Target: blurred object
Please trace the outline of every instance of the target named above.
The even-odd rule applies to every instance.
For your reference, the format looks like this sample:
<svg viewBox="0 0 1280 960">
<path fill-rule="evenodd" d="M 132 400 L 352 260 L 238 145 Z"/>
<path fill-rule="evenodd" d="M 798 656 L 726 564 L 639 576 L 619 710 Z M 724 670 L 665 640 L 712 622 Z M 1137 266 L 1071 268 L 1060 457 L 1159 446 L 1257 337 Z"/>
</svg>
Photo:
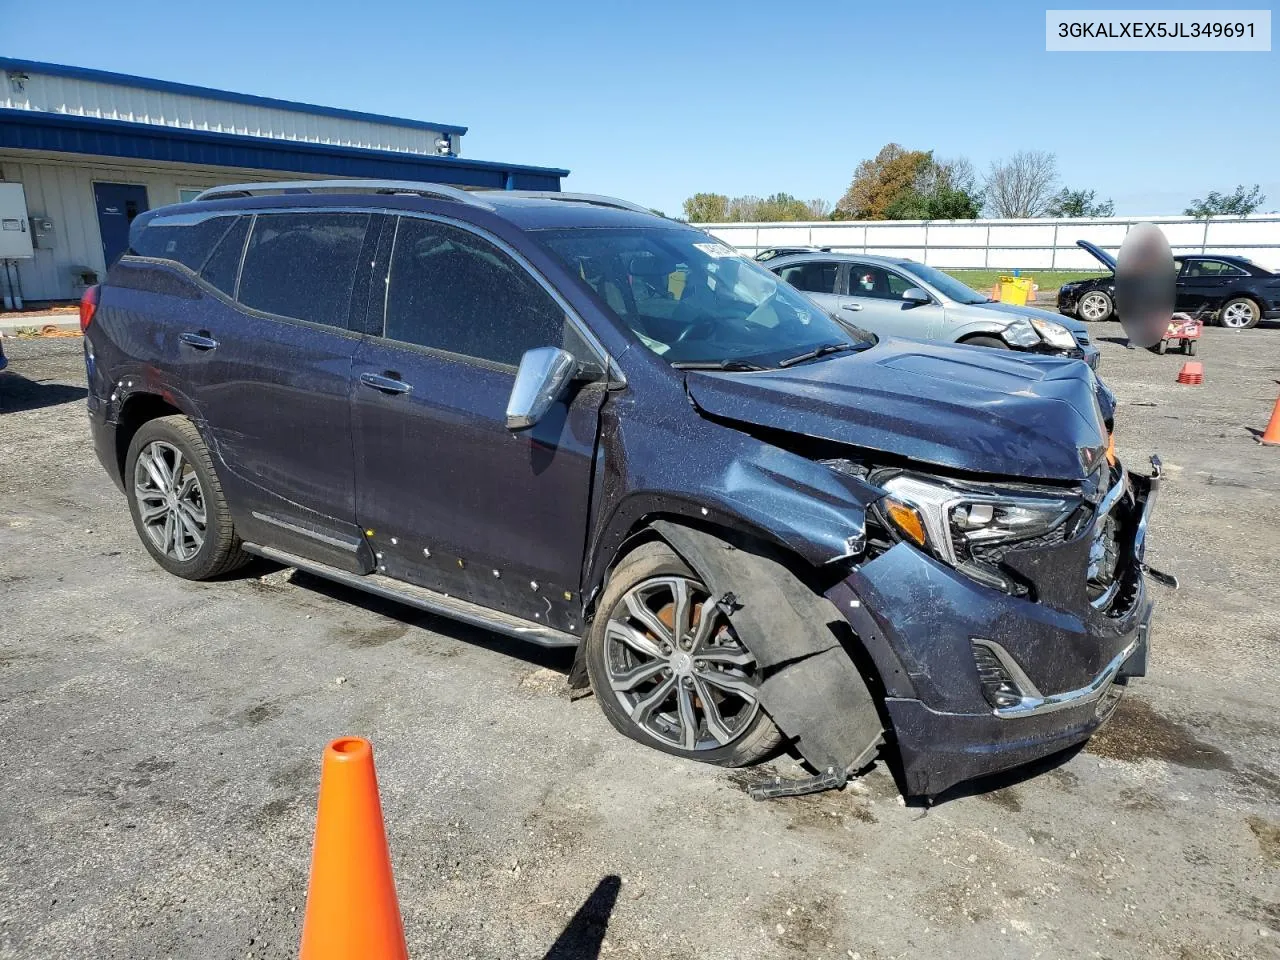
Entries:
<svg viewBox="0 0 1280 960">
<path fill-rule="evenodd" d="M 342 737 L 331 742 L 324 751 L 313 853 L 299 960 L 408 960 L 381 810 L 371 744 L 361 737 Z"/>
<path fill-rule="evenodd" d="M 1028 278 L 1022 278 L 1018 276 L 1002 276 L 999 279 L 1000 295 L 998 299 L 1002 302 L 1020 306 L 1026 306 L 1032 285 L 1032 281 Z"/>
<path fill-rule="evenodd" d="M 1150 349 L 1162 355 L 1169 351 L 1171 344 L 1176 344 L 1185 356 L 1195 356 L 1197 342 L 1202 336 L 1203 322 L 1184 313 L 1175 313 L 1169 323 L 1163 338 Z"/>
<path fill-rule="evenodd" d="M 1151 223 L 1138 223 L 1127 235 L 1121 247 L 1116 268 L 1116 309 L 1129 340 L 1136 346 L 1151 347 L 1160 342 L 1166 333 L 1174 310 L 1176 275 L 1171 248 L 1162 231 Z"/>
</svg>

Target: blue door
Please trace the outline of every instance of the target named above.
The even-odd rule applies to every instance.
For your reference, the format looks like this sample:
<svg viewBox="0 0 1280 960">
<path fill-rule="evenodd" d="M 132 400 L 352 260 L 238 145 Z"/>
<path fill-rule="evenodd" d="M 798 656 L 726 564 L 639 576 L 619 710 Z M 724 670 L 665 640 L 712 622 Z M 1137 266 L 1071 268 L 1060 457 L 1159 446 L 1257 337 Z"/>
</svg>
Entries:
<svg viewBox="0 0 1280 960">
<path fill-rule="evenodd" d="M 146 187 L 140 185 L 97 182 L 93 185 L 105 264 L 108 268 L 116 262 L 128 247 L 129 227 L 136 216 L 149 209 Z"/>
</svg>

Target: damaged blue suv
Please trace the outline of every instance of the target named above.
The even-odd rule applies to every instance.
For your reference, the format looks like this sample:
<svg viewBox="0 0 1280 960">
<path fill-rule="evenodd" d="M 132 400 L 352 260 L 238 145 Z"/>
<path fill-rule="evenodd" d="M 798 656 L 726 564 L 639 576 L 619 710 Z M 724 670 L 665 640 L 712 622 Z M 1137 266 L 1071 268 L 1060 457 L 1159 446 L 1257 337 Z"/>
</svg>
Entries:
<svg viewBox="0 0 1280 960">
<path fill-rule="evenodd" d="M 254 555 L 538 644 L 578 648 L 570 683 L 591 688 L 610 722 L 625 735 L 677 756 L 724 765 L 748 765 L 787 745 L 812 766 L 816 777 L 768 789 L 796 792 L 841 784 L 884 751 L 908 795 L 934 795 L 959 781 L 1038 758 L 1086 739 L 1108 716 L 1128 680 L 1145 672 L 1152 603 L 1144 586 L 1146 533 L 1160 474 L 1128 473 L 1109 445 L 1115 400 L 1082 361 L 875 337 L 840 325 L 796 290 L 704 233 L 619 200 L 585 195 L 469 192 L 418 182 L 325 181 L 227 186 L 135 219 L 128 251 L 83 305 L 90 419 L 98 458 L 126 496 L 141 542 L 163 569 L 190 580 L 221 576 Z"/>
</svg>

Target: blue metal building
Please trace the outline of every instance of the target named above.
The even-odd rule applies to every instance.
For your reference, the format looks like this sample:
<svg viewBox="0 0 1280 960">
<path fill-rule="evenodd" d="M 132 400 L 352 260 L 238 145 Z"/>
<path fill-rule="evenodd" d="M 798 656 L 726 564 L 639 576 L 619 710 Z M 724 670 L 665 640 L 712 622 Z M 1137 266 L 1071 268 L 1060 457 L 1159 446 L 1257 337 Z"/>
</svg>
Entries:
<svg viewBox="0 0 1280 960">
<path fill-rule="evenodd" d="M 465 127 L 281 100 L 95 70 L 0 57 L 0 180 L 22 183 L 26 207 L 23 228 L 31 230 L 32 256 L 17 261 L 23 296 L 28 300 L 72 299 L 116 257 L 129 220 L 144 209 L 185 200 L 207 187 L 228 182 L 324 177 L 367 177 L 441 182 L 461 187 L 558 190 L 568 170 L 471 159 L 460 155 Z M 4 211 L 4 229 L 13 229 L 14 211 Z"/>
</svg>

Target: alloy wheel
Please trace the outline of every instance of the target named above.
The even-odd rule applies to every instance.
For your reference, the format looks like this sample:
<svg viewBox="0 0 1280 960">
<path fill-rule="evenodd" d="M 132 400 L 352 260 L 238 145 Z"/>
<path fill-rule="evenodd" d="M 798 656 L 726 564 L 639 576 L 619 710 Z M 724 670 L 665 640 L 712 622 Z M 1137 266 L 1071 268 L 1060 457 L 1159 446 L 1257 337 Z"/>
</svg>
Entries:
<svg viewBox="0 0 1280 960">
<path fill-rule="evenodd" d="M 1230 304 L 1222 311 L 1221 320 L 1223 326 L 1236 329 L 1241 329 L 1249 326 L 1253 320 L 1253 310 L 1247 302 L 1238 301 Z"/>
<path fill-rule="evenodd" d="M 605 629 L 604 659 L 611 691 L 633 722 L 650 736 L 668 745 L 690 751 L 716 750 L 734 742 L 749 728 L 759 709 L 756 660 L 735 635 L 723 611 L 711 599 L 705 586 L 683 576 L 661 576 L 647 579 L 626 592 L 611 613 Z"/>
<path fill-rule="evenodd" d="M 1093 293 L 1085 296 L 1082 300 L 1079 307 L 1082 317 L 1087 321 L 1097 321 L 1107 314 L 1107 302 L 1104 295 Z"/>
<path fill-rule="evenodd" d="M 148 444 L 138 455 L 134 473 L 134 491 L 142 526 L 151 543 L 164 555 L 181 562 L 189 561 L 199 552 L 205 541 L 207 521 L 205 495 L 194 467 L 177 447 L 167 442 L 157 440 Z"/>
</svg>

